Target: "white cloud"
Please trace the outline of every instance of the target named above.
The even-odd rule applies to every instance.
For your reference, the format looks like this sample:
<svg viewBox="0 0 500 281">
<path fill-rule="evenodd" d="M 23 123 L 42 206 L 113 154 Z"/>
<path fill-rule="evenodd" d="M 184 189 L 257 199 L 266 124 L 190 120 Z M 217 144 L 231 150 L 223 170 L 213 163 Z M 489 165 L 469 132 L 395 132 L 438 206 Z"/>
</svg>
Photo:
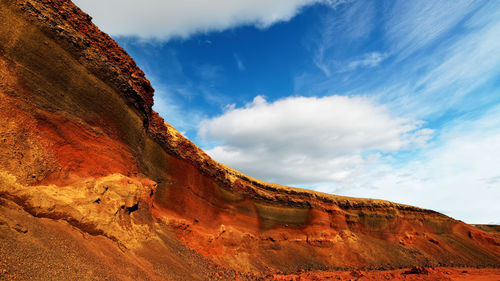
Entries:
<svg viewBox="0 0 500 281">
<path fill-rule="evenodd" d="M 325 3 L 333 6 L 339 1 L 327 0 L 241 0 L 237 1 L 231 0 L 192 0 L 188 1 L 162 0 L 135 1 L 129 0 L 75 0 L 76 4 L 93 17 L 95 23 L 106 32 L 116 36 L 136 36 L 142 38 L 168 39 L 174 37 L 180 37 L 185 38 L 196 33 L 222 30 L 243 25 L 253 25 L 264 28 L 281 21 L 287 21 L 296 15 L 302 7 L 316 3 Z"/>
<path fill-rule="evenodd" d="M 455 218 L 463 220 L 469 223 L 500 223 L 500 205 L 498 201 L 500 197 L 500 131 L 500 107 L 485 113 L 482 117 L 472 120 L 458 120 L 446 127 L 438 140 L 439 145 L 422 152 L 420 156 L 399 166 L 380 163 L 371 167 L 371 173 L 361 174 L 353 181 L 357 184 L 343 183 L 343 187 L 335 191 L 350 196 L 373 197 L 429 208 L 440 211 Z M 319 188 L 324 191 L 331 192 L 335 189 L 331 186 L 324 185 Z"/>
<path fill-rule="evenodd" d="M 338 96 L 320 97 L 292 97 L 269 103 L 262 96 L 257 96 L 254 101 L 242 108 L 230 107 L 223 115 L 203 121 L 200 125 L 199 134 L 205 141 L 221 143 L 206 152 L 219 161 L 255 177 L 285 184 L 308 184 L 324 182 L 336 182 L 346 180 L 383 157 L 381 153 L 390 153 L 425 146 L 432 134 L 432 130 L 422 128 L 421 122 L 399 118 L 390 115 L 386 108 L 367 98 Z"/>
</svg>

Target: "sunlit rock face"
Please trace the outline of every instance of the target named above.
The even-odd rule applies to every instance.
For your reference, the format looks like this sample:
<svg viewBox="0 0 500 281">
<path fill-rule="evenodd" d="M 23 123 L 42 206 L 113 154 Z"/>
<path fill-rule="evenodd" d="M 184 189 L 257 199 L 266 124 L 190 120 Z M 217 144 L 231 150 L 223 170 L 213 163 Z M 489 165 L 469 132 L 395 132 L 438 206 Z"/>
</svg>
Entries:
<svg viewBox="0 0 500 281">
<path fill-rule="evenodd" d="M 0 195 L 0 273 L 13 280 L 28 277 L 47 279 L 55 274 L 65 280 L 90 279 L 151 279 L 155 280 L 240 279 L 272 278 L 270 274 L 317 270 L 386 269 L 419 266 L 500 266 L 500 242 L 498 234 L 481 230 L 433 211 L 380 200 L 342 197 L 266 183 L 249 177 L 216 162 L 178 132 L 152 110 L 153 89 L 133 60 L 108 36 L 91 23 L 91 19 L 68 0 L 14 0 L 0 2 Z"/>
</svg>

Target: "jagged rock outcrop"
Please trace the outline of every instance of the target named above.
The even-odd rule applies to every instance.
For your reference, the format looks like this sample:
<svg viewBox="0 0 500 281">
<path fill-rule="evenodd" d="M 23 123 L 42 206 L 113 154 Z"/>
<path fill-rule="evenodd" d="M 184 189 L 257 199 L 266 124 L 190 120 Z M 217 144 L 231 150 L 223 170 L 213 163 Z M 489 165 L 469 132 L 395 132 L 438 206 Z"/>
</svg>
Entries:
<svg viewBox="0 0 500 281">
<path fill-rule="evenodd" d="M 0 243 L 0 256 L 13 277 L 34 271 L 38 263 L 30 262 L 24 267 L 15 267 L 13 256 L 22 259 L 24 254 L 46 255 L 50 264 L 66 279 L 212 279 L 259 278 L 278 271 L 288 273 L 300 270 L 373 269 L 425 266 L 500 266 L 500 242 L 497 236 L 430 210 L 379 200 L 342 197 L 267 183 L 249 177 L 216 162 L 178 132 L 152 110 L 153 90 L 143 73 L 123 49 L 91 23 L 91 18 L 67 0 L 14 0 L 0 2 L 0 207 L 0 237 L 7 243 Z M 95 272 L 87 273 L 76 270 L 79 264 L 94 265 Z M 70 253 L 76 258 L 65 267 L 58 266 Z M 68 253 L 60 253 L 54 248 L 68 245 Z M 65 237 L 64 243 L 52 241 L 58 236 Z M 120 268 L 110 265 L 121 259 Z"/>
</svg>

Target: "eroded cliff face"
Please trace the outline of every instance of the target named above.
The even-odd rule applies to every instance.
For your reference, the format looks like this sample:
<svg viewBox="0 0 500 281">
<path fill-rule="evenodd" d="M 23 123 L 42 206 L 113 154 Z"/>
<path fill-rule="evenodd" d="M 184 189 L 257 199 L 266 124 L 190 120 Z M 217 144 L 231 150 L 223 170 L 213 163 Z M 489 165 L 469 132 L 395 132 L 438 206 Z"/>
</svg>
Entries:
<svg viewBox="0 0 500 281">
<path fill-rule="evenodd" d="M 50 245 L 52 236 L 62 235 L 75 244 L 82 261 L 103 268 L 120 258 L 131 269 L 127 272 L 113 267 L 94 272 L 89 279 L 112 275 L 121 279 L 170 279 L 257 278 L 266 274 L 281 271 L 411 267 L 415 265 L 480 266 L 500 266 L 500 242 L 495 235 L 432 211 L 380 200 L 341 197 L 266 183 L 249 177 L 216 162 L 164 121 L 151 107 L 153 103 L 153 89 L 133 60 L 110 38 L 91 23 L 91 18 L 67 0 L 14 0 L 0 2 L 0 197 L 0 234 L 14 241 L 0 245 L 0 252 L 9 262 L 8 253 L 26 248 L 36 253 L 60 258 L 54 250 L 39 250 L 40 245 Z M 43 232 L 43 239 L 36 242 L 32 233 Z M 99 261 L 89 261 L 82 256 L 93 256 Z M 71 278 L 84 276 L 71 271 Z M 84 240 L 73 232 L 83 233 Z"/>
</svg>

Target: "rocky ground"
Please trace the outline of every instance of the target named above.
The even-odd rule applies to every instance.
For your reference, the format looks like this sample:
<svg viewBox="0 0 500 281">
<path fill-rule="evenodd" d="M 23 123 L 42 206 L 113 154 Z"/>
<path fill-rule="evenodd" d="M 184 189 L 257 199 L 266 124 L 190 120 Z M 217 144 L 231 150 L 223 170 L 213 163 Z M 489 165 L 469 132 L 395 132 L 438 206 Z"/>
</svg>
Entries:
<svg viewBox="0 0 500 281">
<path fill-rule="evenodd" d="M 413 268 L 406 269 L 375 271 L 361 271 L 361 270 L 346 272 L 312 272 L 289 275 L 277 275 L 273 276 L 274 280 L 291 281 L 328 280 L 357 280 L 362 281 L 377 280 L 417 280 L 440 281 L 500 281 L 500 269 L 459 268 L 439 267 L 432 268 L 418 267 Z"/>
</svg>

